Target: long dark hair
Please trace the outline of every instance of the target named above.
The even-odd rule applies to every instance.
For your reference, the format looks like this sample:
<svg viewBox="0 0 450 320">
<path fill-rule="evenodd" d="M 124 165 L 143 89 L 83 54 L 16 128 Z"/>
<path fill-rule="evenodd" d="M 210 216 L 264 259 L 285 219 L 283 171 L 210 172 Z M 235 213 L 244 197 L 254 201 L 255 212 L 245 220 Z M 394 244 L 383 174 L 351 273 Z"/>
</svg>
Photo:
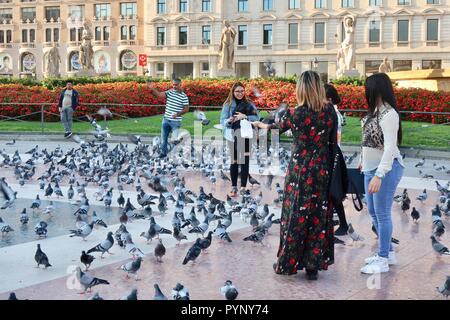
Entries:
<svg viewBox="0 0 450 320">
<path fill-rule="evenodd" d="M 399 146 L 402 141 L 402 131 L 401 120 L 397 105 L 392 83 L 389 77 L 384 73 L 376 73 L 366 79 L 365 84 L 365 92 L 366 100 L 368 107 L 368 117 L 377 117 L 377 123 L 379 120 L 379 114 L 377 106 L 379 99 L 381 99 L 383 103 L 389 104 L 399 115 L 399 129 L 397 135 L 397 139 Z"/>
<path fill-rule="evenodd" d="M 328 83 L 324 84 L 324 85 L 326 97 L 327 99 L 331 99 L 332 104 L 337 105 L 342 102 L 339 94 L 336 89 L 332 84 Z"/>
<path fill-rule="evenodd" d="M 225 102 L 228 106 L 231 106 L 233 100 L 235 100 L 234 94 L 234 90 L 238 87 L 242 87 L 245 91 L 245 87 L 242 82 L 237 81 L 239 82 L 235 82 L 231 88 L 228 96 Z M 241 101 L 247 103 L 247 98 L 245 92 L 244 95 Z"/>
</svg>

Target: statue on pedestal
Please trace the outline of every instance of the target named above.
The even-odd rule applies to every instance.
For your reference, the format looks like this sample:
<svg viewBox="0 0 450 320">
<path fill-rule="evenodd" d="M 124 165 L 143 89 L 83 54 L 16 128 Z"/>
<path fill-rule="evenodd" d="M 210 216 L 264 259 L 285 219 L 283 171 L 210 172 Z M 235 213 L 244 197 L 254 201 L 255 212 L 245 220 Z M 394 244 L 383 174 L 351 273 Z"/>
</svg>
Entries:
<svg viewBox="0 0 450 320">
<path fill-rule="evenodd" d="M 379 73 L 387 73 L 392 71 L 390 64 L 387 57 L 386 56 L 381 64 L 380 63 L 379 69 Z"/>
<path fill-rule="evenodd" d="M 356 69 L 356 64 L 354 48 L 354 43 L 355 19 L 352 15 L 347 15 L 344 19 L 344 23 L 345 37 L 341 45 L 342 53 L 345 65 L 345 69 L 344 71 Z"/>
<path fill-rule="evenodd" d="M 92 34 L 86 22 L 85 22 L 83 27 L 82 40 L 82 44 L 80 45 L 79 52 L 79 61 L 82 70 L 92 70 L 94 69 L 93 62 L 93 53 L 94 55 L 93 48 L 91 42 L 92 38 Z"/>
<path fill-rule="evenodd" d="M 218 66 L 218 70 L 233 70 L 234 50 L 234 43 L 236 35 L 236 30 L 230 26 L 229 22 L 226 19 L 224 22 L 225 26 L 222 32 L 219 49 L 220 53 L 220 58 Z"/>
<path fill-rule="evenodd" d="M 53 45 L 49 52 L 48 52 L 46 58 L 47 56 L 46 71 L 47 77 L 59 77 L 59 63 L 61 62 L 61 58 L 59 54 L 59 51 L 56 45 L 56 43 L 53 43 Z"/>
</svg>

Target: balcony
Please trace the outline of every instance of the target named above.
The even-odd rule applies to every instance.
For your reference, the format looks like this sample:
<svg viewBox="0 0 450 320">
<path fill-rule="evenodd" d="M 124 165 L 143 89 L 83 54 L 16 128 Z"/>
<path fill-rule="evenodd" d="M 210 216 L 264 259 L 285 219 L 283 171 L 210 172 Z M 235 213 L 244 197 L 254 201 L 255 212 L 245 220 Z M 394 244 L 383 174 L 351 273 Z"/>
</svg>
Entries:
<svg viewBox="0 0 450 320">
<path fill-rule="evenodd" d="M 397 42 L 397 47 L 409 47 L 409 41 L 402 41 L 400 42 L 401 41 Z"/>
<path fill-rule="evenodd" d="M 93 41 L 92 44 L 94 46 L 108 46 L 110 45 L 110 41 L 108 40 L 95 40 L 97 41 Z"/>
<path fill-rule="evenodd" d="M 25 24 L 37 24 L 37 21 L 35 17 L 33 20 L 27 19 L 20 20 L 20 23 Z"/>
<path fill-rule="evenodd" d="M 112 21 L 112 17 L 110 16 L 94 16 L 92 19 L 93 22 L 104 21 Z"/>
<path fill-rule="evenodd" d="M 378 42 L 369 42 L 369 47 L 380 47 L 380 44 L 382 43 Z"/>
<path fill-rule="evenodd" d="M 21 48 L 35 48 L 36 46 L 37 45 L 33 42 L 23 42 L 20 44 Z"/>
<path fill-rule="evenodd" d="M 120 46 L 134 46 L 138 44 L 137 41 L 138 40 L 120 40 L 119 43 Z"/>
<path fill-rule="evenodd" d="M 247 50 L 247 46 L 245 45 L 238 45 L 237 48 L 237 50 Z"/>
<path fill-rule="evenodd" d="M 0 48 L 13 48 L 13 43 L 0 43 Z"/>
<path fill-rule="evenodd" d="M 314 46 L 314 48 L 325 48 L 325 43 L 315 43 Z"/>
<path fill-rule="evenodd" d="M 288 49 L 298 49 L 299 45 L 297 44 L 288 44 Z"/>
<path fill-rule="evenodd" d="M 61 18 L 59 17 L 56 19 L 55 20 L 52 16 L 50 19 L 45 19 L 43 20 L 45 24 L 57 23 L 61 23 Z"/>
<path fill-rule="evenodd" d="M 68 47 L 79 47 L 81 45 L 81 41 L 71 41 L 67 42 Z"/>
<path fill-rule="evenodd" d="M 426 44 L 426 46 L 438 46 L 439 42 L 437 41 L 427 41 Z"/>
<path fill-rule="evenodd" d="M 2 19 L 4 20 L 0 21 L 0 26 L 3 25 L 11 25 L 13 24 L 12 19 Z"/>
<path fill-rule="evenodd" d="M 137 15 L 119 15 L 119 20 L 123 21 L 123 20 L 127 21 L 125 20 L 136 20 L 138 19 Z"/>
<path fill-rule="evenodd" d="M 263 50 L 271 50 L 272 48 L 272 44 L 263 44 L 262 47 Z"/>
</svg>

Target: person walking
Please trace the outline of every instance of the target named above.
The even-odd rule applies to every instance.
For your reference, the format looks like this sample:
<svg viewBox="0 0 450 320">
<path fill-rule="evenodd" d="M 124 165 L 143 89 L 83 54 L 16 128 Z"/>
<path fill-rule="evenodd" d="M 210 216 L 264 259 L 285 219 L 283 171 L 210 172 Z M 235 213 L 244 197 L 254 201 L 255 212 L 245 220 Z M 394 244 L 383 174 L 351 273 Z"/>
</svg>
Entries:
<svg viewBox="0 0 450 320">
<path fill-rule="evenodd" d="M 69 138 L 72 134 L 73 114 L 77 107 L 79 103 L 79 94 L 73 87 L 73 82 L 70 80 L 66 81 L 66 86 L 64 90 L 60 93 L 59 98 L 58 105 L 58 109 L 60 113 L 61 121 L 64 127 L 65 132 L 64 137 Z"/>
<path fill-rule="evenodd" d="M 325 92 L 327 100 L 333 105 L 336 113 L 337 119 L 337 147 L 340 148 L 341 138 L 342 134 L 343 116 L 338 109 L 338 104 L 342 101 L 336 89 L 333 85 L 329 84 L 325 84 Z M 334 236 L 342 236 L 347 234 L 348 230 L 348 225 L 346 220 L 344 207 L 342 201 L 333 201 L 333 205 L 339 219 L 339 225 L 338 229 L 334 231 Z"/>
<path fill-rule="evenodd" d="M 398 146 L 402 140 L 401 120 L 399 114 L 392 84 L 390 78 L 384 73 L 378 73 L 367 78 L 365 82 L 365 94 L 368 107 L 368 113 L 362 120 L 363 135 L 362 140 L 362 150 L 359 167 L 364 174 L 365 188 L 368 210 L 378 235 L 378 252 L 365 260 L 367 266 L 361 267 L 361 272 L 368 274 L 389 272 L 389 266 L 397 263 L 394 249 L 391 242 L 393 228 L 391 210 L 396 189 L 403 175 L 404 165 Z"/>
<path fill-rule="evenodd" d="M 332 205 L 329 200 L 329 187 L 334 155 L 332 151 L 336 143 L 336 114 L 332 105 L 327 102 L 324 87 L 321 82 L 319 74 L 313 71 L 304 71 L 297 82 L 296 91 L 298 106 L 286 112 L 279 123 L 270 125 L 258 121 L 252 124 L 256 127 L 266 129 L 279 128 L 280 134 L 291 129 L 293 139 L 292 154 L 286 175 L 285 180 L 280 229 L 280 242 L 274 269 L 277 274 L 291 275 L 296 274 L 298 270 L 306 269 L 306 276 L 308 280 L 318 280 L 318 270 L 327 270 L 329 265 L 334 264 L 334 246 Z"/>
<path fill-rule="evenodd" d="M 231 159 L 230 172 L 232 185 L 232 189 L 228 196 L 235 197 L 238 193 L 237 184 L 239 173 L 239 165 L 240 167 L 241 193 L 245 192 L 249 175 L 250 152 L 251 142 L 249 138 L 242 138 L 241 133 L 241 120 L 255 121 L 259 120 L 259 113 L 255 105 L 246 97 L 244 84 L 237 82 L 233 84 L 226 100 L 223 105 L 220 120 L 223 129 L 223 133 L 228 145 Z"/>
<path fill-rule="evenodd" d="M 155 97 L 162 99 L 166 99 L 166 106 L 161 129 L 161 139 L 162 141 L 160 153 L 160 157 L 163 158 L 167 156 L 168 150 L 168 137 L 171 132 L 173 137 L 177 137 L 178 130 L 181 126 L 182 119 L 182 115 L 189 111 L 189 100 L 187 96 L 181 88 L 181 80 L 177 78 L 172 81 L 172 89 L 162 92 L 158 90 L 153 86 L 153 82 L 149 81 L 147 82 L 147 86 Z"/>
</svg>

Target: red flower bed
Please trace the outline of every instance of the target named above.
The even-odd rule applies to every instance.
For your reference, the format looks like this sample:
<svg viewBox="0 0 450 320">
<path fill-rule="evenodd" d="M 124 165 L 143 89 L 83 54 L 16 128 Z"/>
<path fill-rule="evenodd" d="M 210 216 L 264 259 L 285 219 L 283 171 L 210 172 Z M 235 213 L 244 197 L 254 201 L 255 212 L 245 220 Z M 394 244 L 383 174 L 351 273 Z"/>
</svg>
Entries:
<svg viewBox="0 0 450 320">
<path fill-rule="evenodd" d="M 94 106 L 89 104 L 120 104 L 120 106 L 111 106 L 107 107 L 113 112 L 128 117 L 142 117 L 163 113 L 164 107 L 131 106 L 135 104 L 164 105 L 164 100 L 156 99 L 147 88 L 145 84 L 130 82 L 118 83 L 92 84 L 78 85 L 74 88 L 80 92 L 80 105 L 75 116 L 80 116 L 87 113 L 94 114 L 100 106 Z M 57 100 L 61 89 L 49 90 L 39 86 L 31 87 L 18 84 L 0 85 L 0 102 L 7 103 L 0 106 L 0 115 L 6 116 L 31 115 L 23 119 L 27 120 L 31 119 L 40 120 L 40 114 L 29 115 L 41 110 L 41 106 L 19 106 L 14 103 L 51 103 L 44 109 L 57 115 L 47 114 L 45 116 L 47 121 L 58 121 Z M 296 106 L 295 84 L 289 82 L 274 80 L 255 79 L 244 81 L 248 97 L 255 103 L 258 108 L 276 108 L 282 101 L 291 106 Z M 395 88 L 399 110 L 421 111 L 450 112 L 450 93 L 429 91 L 421 89 L 401 89 Z M 191 105 L 208 107 L 209 106 L 221 106 L 227 97 L 234 80 L 213 80 L 201 79 L 199 80 L 184 80 L 182 86 L 189 98 Z M 340 84 L 337 88 L 342 98 L 341 109 L 366 109 L 364 93 L 364 88 Z M 439 123 L 450 121 L 450 116 L 442 116 L 424 115 L 411 113 L 403 115 L 403 119 Z M 161 90 L 168 90 L 171 86 L 170 82 L 154 83 Z"/>
</svg>

